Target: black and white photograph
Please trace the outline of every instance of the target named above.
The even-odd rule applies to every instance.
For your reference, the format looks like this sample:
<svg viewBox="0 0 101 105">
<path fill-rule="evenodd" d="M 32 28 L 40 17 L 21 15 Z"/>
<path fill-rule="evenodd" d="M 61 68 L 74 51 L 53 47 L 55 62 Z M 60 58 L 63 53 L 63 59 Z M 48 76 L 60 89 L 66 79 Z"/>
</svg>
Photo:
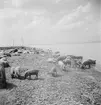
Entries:
<svg viewBox="0 0 101 105">
<path fill-rule="evenodd" d="M 0 105 L 101 105 L 101 0 L 0 0 Z"/>
</svg>

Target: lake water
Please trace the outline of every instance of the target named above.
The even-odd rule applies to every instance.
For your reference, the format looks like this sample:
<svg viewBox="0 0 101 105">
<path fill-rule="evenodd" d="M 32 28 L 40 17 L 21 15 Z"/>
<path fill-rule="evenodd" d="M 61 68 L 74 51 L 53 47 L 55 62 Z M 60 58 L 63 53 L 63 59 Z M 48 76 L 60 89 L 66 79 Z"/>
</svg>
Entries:
<svg viewBox="0 0 101 105">
<path fill-rule="evenodd" d="M 51 51 L 59 51 L 63 54 L 74 55 L 83 56 L 84 58 L 84 60 L 92 58 L 90 59 L 96 59 L 98 63 L 101 63 L 101 43 L 85 43 L 83 44 L 60 44 L 46 45 L 35 45 L 32 47 L 44 48 L 45 49 L 49 48 L 53 50 Z"/>
</svg>

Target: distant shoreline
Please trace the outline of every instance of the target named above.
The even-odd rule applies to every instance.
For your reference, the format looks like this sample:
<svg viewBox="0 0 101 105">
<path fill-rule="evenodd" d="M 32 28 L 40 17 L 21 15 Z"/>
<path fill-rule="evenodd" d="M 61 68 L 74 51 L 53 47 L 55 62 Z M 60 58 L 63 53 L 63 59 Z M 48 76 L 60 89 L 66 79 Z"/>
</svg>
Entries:
<svg viewBox="0 0 101 105">
<path fill-rule="evenodd" d="M 18 48 L 24 48 L 26 46 L 2 46 L 1 48 L 0 46 L 0 50 L 4 50 L 5 48 L 5 50 L 9 49 Z"/>
<path fill-rule="evenodd" d="M 60 42 L 56 43 L 42 44 L 37 44 L 37 43 L 25 45 L 21 46 L 22 45 L 10 46 L 11 45 L 7 46 L 0 46 L 0 48 L 7 48 L 5 47 L 9 48 L 12 47 L 10 48 L 18 47 L 16 48 L 23 47 L 29 47 L 27 46 L 31 47 L 29 46 L 40 45 L 56 45 L 69 44 L 88 44 L 97 43 L 101 43 L 101 41 L 89 41 L 87 42 L 62 42 L 64 43 Z"/>
</svg>

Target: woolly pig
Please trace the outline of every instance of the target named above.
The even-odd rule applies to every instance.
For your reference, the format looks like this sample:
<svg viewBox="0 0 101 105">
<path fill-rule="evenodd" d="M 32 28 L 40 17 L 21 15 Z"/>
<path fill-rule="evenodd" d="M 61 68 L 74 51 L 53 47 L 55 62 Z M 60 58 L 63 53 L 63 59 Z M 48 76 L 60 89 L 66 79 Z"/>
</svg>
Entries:
<svg viewBox="0 0 101 105">
<path fill-rule="evenodd" d="M 20 66 L 16 66 L 18 67 L 11 67 L 11 78 L 19 78 L 20 76 Z"/>
<path fill-rule="evenodd" d="M 38 78 L 38 76 L 39 70 L 28 70 L 24 73 L 26 74 L 24 76 L 26 80 L 27 77 L 31 78 L 31 75 L 36 75 L 36 78 Z"/>
<path fill-rule="evenodd" d="M 57 71 L 56 67 L 52 67 L 50 72 L 49 72 L 52 76 L 56 77 L 54 76 L 57 76 Z"/>
<path fill-rule="evenodd" d="M 59 65 L 61 69 L 63 69 L 65 65 L 62 61 L 58 61 L 58 65 Z"/>
</svg>

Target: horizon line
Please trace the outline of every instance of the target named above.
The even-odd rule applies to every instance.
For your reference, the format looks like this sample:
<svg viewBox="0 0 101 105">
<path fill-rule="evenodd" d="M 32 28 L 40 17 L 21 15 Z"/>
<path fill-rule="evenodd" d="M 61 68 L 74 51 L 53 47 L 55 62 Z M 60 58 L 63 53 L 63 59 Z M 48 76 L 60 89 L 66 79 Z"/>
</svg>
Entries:
<svg viewBox="0 0 101 105">
<path fill-rule="evenodd" d="M 84 44 L 97 43 L 101 43 L 101 41 L 89 41 L 85 42 L 65 42 L 61 43 L 63 42 L 55 43 L 43 44 L 36 44 L 38 43 L 31 44 L 27 44 L 23 45 L 24 46 L 28 46 L 41 45 L 53 45 L 66 44 Z M 15 47 L 11 45 L 2 45 L 4 46 L 0 46 L 1 47 L 8 47 L 6 46 L 11 47 Z M 22 46 L 22 45 L 14 45 L 17 46 Z"/>
<path fill-rule="evenodd" d="M 44 44 L 38 44 L 36 43 L 32 44 L 28 44 L 31 45 L 49 45 L 62 44 L 82 44 L 95 43 L 101 43 L 101 41 L 89 41 L 87 42 L 67 42 L 61 43 L 63 42 L 56 43 Z"/>
</svg>

